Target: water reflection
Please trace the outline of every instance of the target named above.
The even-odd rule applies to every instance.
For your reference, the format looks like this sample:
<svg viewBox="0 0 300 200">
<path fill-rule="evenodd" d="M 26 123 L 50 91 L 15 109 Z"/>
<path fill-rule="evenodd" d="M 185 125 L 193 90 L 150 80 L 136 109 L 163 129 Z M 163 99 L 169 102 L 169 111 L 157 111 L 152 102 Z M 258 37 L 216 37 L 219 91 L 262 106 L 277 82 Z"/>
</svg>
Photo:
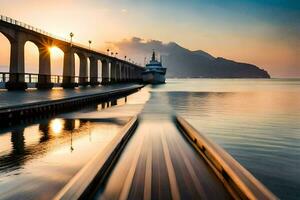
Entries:
<svg viewBox="0 0 300 200">
<path fill-rule="evenodd" d="M 97 109 L 98 111 L 106 109 L 110 107 L 117 106 L 121 106 L 126 104 L 127 102 L 127 96 L 126 96 L 123 98 L 113 99 L 109 101 L 101 103 L 102 104 L 98 104 Z"/>
<path fill-rule="evenodd" d="M 87 122 L 76 120 L 53 119 L 48 123 L 42 123 L 38 125 L 34 125 L 26 128 L 17 128 L 11 131 L 11 141 L 12 147 L 11 151 L 7 154 L 2 155 L 0 158 L 0 173 L 3 171 L 7 172 L 19 169 L 28 161 L 32 159 L 36 159 L 37 157 L 41 156 L 45 153 L 58 141 L 62 143 L 68 142 L 68 138 L 71 142 L 70 147 L 73 151 L 72 142 L 73 132 L 75 129 L 77 123 L 77 129 L 83 129 L 87 128 L 88 124 Z M 37 134 L 39 138 L 39 141 L 36 141 Z M 34 131 L 37 127 L 38 131 Z M 79 134 L 74 136 L 79 137 Z M 30 132 L 27 132 L 28 128 Z M 8 132 L 3 134 L 9 134 Z M 27 136 L 25 140 L 25 135 Z"/>
<path fill-rule="evenodd" d="M 60 119 L 55 119 L 51 121 L 50 124 L 50 129 L 52 133 L 53 131 L 53 134 L 58 135 L 60 133 L 61 133 L 62 130 L 64 126 L 64 120 Z"/>
<path fill-rule="evenodd" d="M 18 129 L 11 132 L 11 141 L 13 149 L 12 154 L 16 155 L 20 155 L 25 153 L 25 140 L 24 136 L 23 132 L 24 134 L 24 129 Z"/>
<path fill-rule="evenodd" d="M 21 196 L 27 199 L 51 198 L 94 154 L 102 150 L 115 136 L 120 129 L 126 122 L 126 120 L 111 119 L 101 120 L 55 119 L 48 121 L 42 121 L 41 123 L 23 127 L 18 127 L 7 130 L 0 133 L 0 199 L 19 199 Z"/>
</svg>

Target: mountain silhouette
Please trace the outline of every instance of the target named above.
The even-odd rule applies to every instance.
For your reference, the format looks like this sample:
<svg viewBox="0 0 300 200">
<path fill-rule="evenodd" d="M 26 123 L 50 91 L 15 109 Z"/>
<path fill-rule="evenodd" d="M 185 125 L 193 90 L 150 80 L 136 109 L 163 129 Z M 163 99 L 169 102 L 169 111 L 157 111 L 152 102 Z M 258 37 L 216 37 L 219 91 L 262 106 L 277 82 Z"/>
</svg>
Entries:
<svg viewBox="0 0 300 200">
<path fill-rule="evenodd" d="M 165 44 L 157 40 L 152 40 L 144 41 L 142 38 L 134 37 L 129 40 L 124 40 L 119 42 L 113 43 L 120 51 L 125 52 L 132 57 L 136 58 L 143 61 L 146 54 L 149 58 L 153 49 L 162 56 L 163 66 L 167 68 L 167 72 L 166 76 L 170 78 L 194 78 L 198 77 L 213 78 L 270 78 L 268 72 L 252 64 L 242 63 L 219 57 L 216 58 L 203 50 L 192 51 L 181 46 L 174 42 L 172 42 Z"/>
<path fill-rule="evenodd" d="M 168 68 L 167 77 L 186 78 L 194 78 L 198 77 L 213 78 L 271 78 L 267 71 L 261 69 L 254 65 L 245 63 L 241 63 L 219 57 L 216 58 L 209 54 L 201 50 L 191 51 L 180 46 L 175 43 L 171 43 L 167 45 L 169 46 L 168 51 L 163 57 L 163 65 Z"/>
</svg>

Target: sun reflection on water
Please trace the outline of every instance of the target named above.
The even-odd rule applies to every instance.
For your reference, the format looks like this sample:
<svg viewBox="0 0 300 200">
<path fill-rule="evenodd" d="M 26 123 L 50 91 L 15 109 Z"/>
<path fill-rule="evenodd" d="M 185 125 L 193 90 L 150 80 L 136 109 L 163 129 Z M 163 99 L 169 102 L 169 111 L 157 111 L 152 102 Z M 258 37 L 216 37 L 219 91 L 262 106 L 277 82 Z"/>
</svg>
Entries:
<svg viewBox="0 0 300 200">
<path fill-rule="evenodd" d="M 64 126 L 64 122 L 65 123 L 63 119 L 53 119 L 52 121 L 51 119 L 50 126 L 51 133 L 53 133 L 55 135 L 59 135 L 62 131 Z"/>
<path fill-rule="evenodd" d="M 75 130 L 80 128 L 80 120 L 78 120 L 76 119 L 74 123 L 75 123 L 74 128 Z"/>
<path fill-rule="evenodd" d="M 0 134 L 0 199 L 22 199 L 25 192 L 28 199 L 39 199 L 43 198 L 50 199 L 91 159 L 97 153 L 102 151 L 117 135 L 119 131 L 127 121 L 117 120 L 92 120 L 92 122 L 88 120 L 70 119 L 63 119 L 57 118 L 49 121 L 42 121 L 38 124 L 15 127 L 10 130 Z"/>
</svg>

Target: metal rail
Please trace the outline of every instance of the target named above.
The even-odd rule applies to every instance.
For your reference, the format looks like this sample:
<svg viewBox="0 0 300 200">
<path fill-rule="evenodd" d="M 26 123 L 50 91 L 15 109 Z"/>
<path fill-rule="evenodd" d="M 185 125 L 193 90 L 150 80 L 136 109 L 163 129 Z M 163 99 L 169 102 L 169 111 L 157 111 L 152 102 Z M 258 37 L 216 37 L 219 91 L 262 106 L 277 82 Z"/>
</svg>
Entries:
<svg viewBox="0 0 300 200">
<path fill-rule="evenodd" d="M 66 39 L 56 36 L 40 29 L 19 21 L 3 15 L 0 15 L 0 20 L 11 24 L 16 25 L 20 27 L 22 27 L 28 30 L 30 30 L 41 34 L 46 36 L 61 40 L 66 41 Z"/>
<path fill-rule="evenodd" d="M 227 189 L 235 199 L 251 199 L 270 200 L 274 200 L 278 198 L 273 194 L 260 182 L 249 172 L 243 167 L 231 156 L 224 150 L 219 146 L 211 141 L 199 132 L 189 124 L 186 120 L 179 116 L 176 116 L 176 120 L 178 127 L 182 130 L 183 134 L 189 141 L 194 147 L 202 156 L 210 166 L 219 178 L 223 183 Z"/>
<path fill-rule="evenodd" d="M 93 77 L 85 76 L 87 77 L 76 76 L 72 76 L 52 75 L 47 75 L 35 73 L 16 73 L 4 72 L 0 72 L 0 83 L 4 83 L 9 81 L 12 76 L 14 80 L 16 80 L 20 79 L 20 77 L 24 78 L 25 82 L 28 83 L 38 83 L 39 78 L 45 80 L 50 80 L 50 83 L 58 83 L 56 84 L 63 83 L 63 78 L 73 79 L 75 83 L 79 83 L 80 81 L 79 82 L 80 79 L 84 80 L 88 82 L 92 79 L 95 81 L 96 80 L 100 83 L 103 77 L 101 76 Z"/>
</svg>

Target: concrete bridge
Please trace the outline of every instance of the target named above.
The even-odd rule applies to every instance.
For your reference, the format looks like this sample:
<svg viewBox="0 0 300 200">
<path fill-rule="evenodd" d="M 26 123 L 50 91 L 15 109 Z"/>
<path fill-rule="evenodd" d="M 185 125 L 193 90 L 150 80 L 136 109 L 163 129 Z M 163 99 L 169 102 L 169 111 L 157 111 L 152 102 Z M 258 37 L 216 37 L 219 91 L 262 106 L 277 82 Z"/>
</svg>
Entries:
<svg viewBox="0 0 300 200">
<path fill-rule="evenodd" d="M 5 16 L 0 16 L 0 32 L 9 40 L 11 47 L 9 73 L 0 72 L 0 82 L 2 86 L 10 90 L 20 89 L 23 90 L 30 86 L 45 89 L 51 88 L 54 86 L 61 86 L 65 88 L 72 88 L 81 85 L 90 85 L 107 84 L 125 82 L 137 82 L 141 80 L 141 73 L 144 68 L 128 61 L 119 59 L 91 49 L 87 47 L 64 40 L 54 36 L 46 32 Z M 27 41 L 33 42 L 38 47 L 39 53 L 39 70 L 38 74 L 25 73 L 24 58 L 24 46 Z M 64 54 L 63 69 L 63 76 L 52 75 L 51 70 L 50 53 L 49 48 L 55 46 L 62 50 Z M 79 76 L 75 76 L 75 54 L 77 54 L 80 60 Z M 102 77 L 98 77 L 98 61 L 101 61 L 102 65 Z M 90 74 L 88 74 L 88 63 L 87 58 L 90 62 Z"/>
</svg>

